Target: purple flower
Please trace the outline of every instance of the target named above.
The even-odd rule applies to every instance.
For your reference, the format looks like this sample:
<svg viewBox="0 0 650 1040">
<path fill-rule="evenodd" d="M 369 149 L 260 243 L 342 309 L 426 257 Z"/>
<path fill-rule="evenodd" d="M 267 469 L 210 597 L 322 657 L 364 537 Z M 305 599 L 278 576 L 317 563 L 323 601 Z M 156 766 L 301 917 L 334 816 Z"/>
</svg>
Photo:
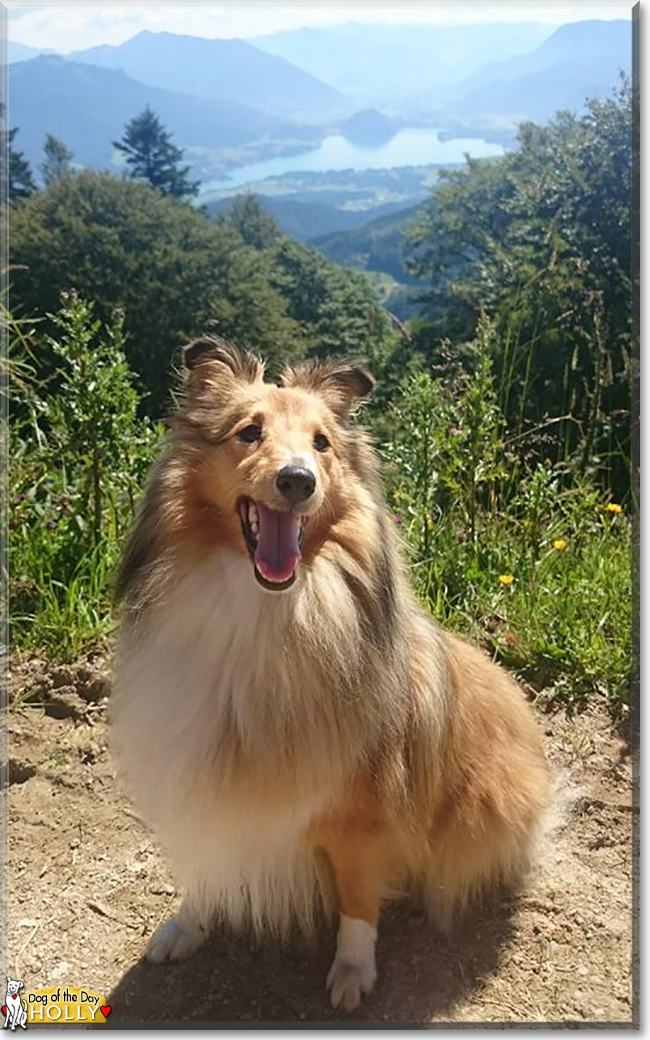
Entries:
<svg viewBox="0 0 650 1040">
<path fill-rule="evenodd" d="M 52 530 L 56 529 L 56 522 L 53 520 L 49 520 L 46 525 L 47 529 Z"/>
<path fill-rule="evenodd" d="M 401 526 L 403 523 L 403 518 L 402 514 L 398 513 L 397 513 L 395 514 L 394 515 L 394 520 L 397 526 Z"/>
</svg>

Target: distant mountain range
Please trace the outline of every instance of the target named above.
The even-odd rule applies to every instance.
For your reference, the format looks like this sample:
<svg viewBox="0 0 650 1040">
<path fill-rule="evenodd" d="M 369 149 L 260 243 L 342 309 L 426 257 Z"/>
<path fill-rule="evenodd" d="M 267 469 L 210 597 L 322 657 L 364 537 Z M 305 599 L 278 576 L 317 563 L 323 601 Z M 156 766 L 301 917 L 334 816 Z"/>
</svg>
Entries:
<svg viewBox="0 0 650 1040">
<path fill-rule="evenodd" d="M 77 62 L 56 56 L 43 55 L 29 61 L 12 64 L 8 69 L 11 124 L 20 128 L 19 145 L 31 162 L 39 163 L 46 132 L 52 133 L 72 149 L 78 162 L 99 167 L 108 167 L 113 151 L 112 142 L 122 136 L 125 124 L 148 104 L 162 120 L 179 146 L 212 149 L 238 146 L 265 137 L 299 136 L 300 130 L 284 120 L 235 101 L 200 98 L 146 85 L 120 71 Z"/>
<path fill-rule="evenodd" d="M 327 113 L 341 106 L 343 99 L 337 91 L 283 58 L 269 54 L 240 39 L 212 39 L 159 32 L 143 31 L 119 46 L 100 46 L 76 52 L 71 56 L 75 61 L 123 71 L 145 84 L 199 97 L 235 101 L 285 118 L 303 114 Z"/>
<path fill-rule="evenodd" d="M 557 29 L 546 40 L 533 50 L 498 62 L 491 62 L 463 81 L 463 87 L 478 88 L 496 82 L 518 80 L 567 63 L 599 60 L 609 66 L 618 65 L 630 69 L 632 40 L 630 20 L 621 20 L 607 21 L 590 20 L 563 25 Z"/>
<path fill-rule="evenodd" d="M 329 238 L 332 232 L 343 232 L 368 224 L 370 220 L 405 209 L 402 203 L 388 203 L 369 210 L 346 210 L 314 199 L 307 202 L 287 198 L 259 195 L 258 200 L 263 209 L 273 218 L 284 233 L 304 243 L 308 243 L 323 236 Z M 211 216 L 226 216 L 236 200 L 236 196 L 209 203 L 205 206 Z"/>
<path fill-rule="evenodd" d="M 330 259 L 341 264 L 363 270 L 381 272 L 389 275 L 401 284 L 416 284 L 417 280 L 406 271 L 403 252 L 404 231 L 418 213 L 420 206 L 416 205 L 377 215 L 375 210 L 371 220 L 366 220 L 360 227 L 335 232 L 314 239 L 312 243 Z"/>
<path fill-rule="evenodd" d="M 9 44 L 10 125 L 20 127 L 17 144 L 34 166 L 40 162 L 46 132 L 54 134 L 73 150 L 78 163 L 106 169 L 117 158 L 111 143 L 121 137 L 125 124 L 148 104 L 158 114 L 202 182 L 219 181 L 229 169 L 307 150 L 327 135 L 339 133 L 369 151 L 404 126 L 427 126 L 456 137 L 485 137 L 513 147 L 518 120 L 546 121 L 559 109 L 581 110 L 587 96 L 603 96 L 631 64 L 631 22 L 622 20 L 574 22 L 557 28 L 533 23 L 434 26 L 352 24 L 279 33 L 253 41 L 209 39 L 166 33 L 141 32 L 120 46 L 99 46 L 67 56 L 41 53 L 14 41 Z M 283 218 L 297 229 L 299 212 L 305 220 L 299 237 L 351 229 L 342 218 L 316 210 L 289 211 L 285 205 Z"/>
<path fill-rule="evenodd" d="M 497 55 L 503 59 L 532 50 L 553 32 L 554 26 L 535 23 L 511 23 L 447 25 L 346 24 L 327 28 L 308 28 L 257 37 L 250 40 L 256 47 L 287 60 L 355 99 L 356 104 L 382 107 L 392 114 L 392 109 L 427 85 L 444 87 L 465 79 Z"/>
<path fill-rule="evenodd" d="M 617 83 L 620 71 L 631 72 L 631 29 L 629 21 L 617 20 L 608 22 L 588 21 L 562 26 L 537 48 L 527 54 L 486 66 L 462 85 L 471 88 L 449 106 L 456 117 L 465 117 L 502 124 L 528 119 L 544 123 L 559 109 L 582 110 L 586 97 L 604 96 Z"/>
<path fill-rule="evenodd" d="M 36 57 L 40 54 L 45 52 L 43 50 L 34 48 L 15 41 L 8 40 L 7 45 L 7 60 L 8 64 L 29 60 Z"/>
</svg>

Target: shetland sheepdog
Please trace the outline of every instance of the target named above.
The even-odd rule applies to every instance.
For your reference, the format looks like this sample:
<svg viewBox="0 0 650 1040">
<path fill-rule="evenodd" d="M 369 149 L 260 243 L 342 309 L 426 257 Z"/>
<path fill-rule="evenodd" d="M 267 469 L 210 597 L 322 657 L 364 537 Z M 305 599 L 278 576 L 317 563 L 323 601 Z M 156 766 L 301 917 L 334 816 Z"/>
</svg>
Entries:
<svg viewBox="0 0 650 1040">
<path fill-rule="evenodd" d="M 286 369 L 278 385 L 265 381 L 262 361 L 216 337 L 203 337 L 184 348 L 185 386 L 162 455 L 153 469 L 118 572 L 117 591 L 123 602 L 123 622 L 117 655 L 113 723 L 124 770 L 138 804 L 168 851 L 185 894 L 178 913 L 155 931 L 146 953 L 155 962 L 187 957 L 219 923 L 285 934 L 295 922 L 310 931 L 323 916 L 338 914 L 337 949 L 326 983 L 333 1007 L 351 1011 L 376 983 L 375 947 L 381 903 L 407 892 L 420 895 L 441 927 L 449 926 L 454 912 L 492 884 L 513 882 L 527 866 L 549 799 L 548 773 L 534 716 L 520 688 L 478 649 L 437 627 L 414 599 L 401 561 L 396 526 L 382 498 L 378 462 L 367 434 L 353 422 L 357 404 L 373 390 L 374 378 L 355 362 L 319 361 Z"/>
</svg>

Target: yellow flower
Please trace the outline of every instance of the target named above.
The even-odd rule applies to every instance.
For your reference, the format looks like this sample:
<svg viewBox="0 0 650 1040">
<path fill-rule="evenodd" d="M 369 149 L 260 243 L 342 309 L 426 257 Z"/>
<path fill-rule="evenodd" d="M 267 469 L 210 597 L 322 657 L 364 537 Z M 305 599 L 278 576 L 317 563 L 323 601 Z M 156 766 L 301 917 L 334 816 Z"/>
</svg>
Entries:
<svg viewBox="0 0 650 1040">
<path fill-rule="evenodd" d="M 610 503 L 605 507 L 608 512 L 616 514 L 622 514 L 622 508 L 620 504 L 614 503 Z"/>
<path fill-rule="evenodd" d="M 514 581 L 514 576 L 507 574 L 499 575 L 498 580 L 503 585 L 507 586 L 511 585 Z"/>
<path fill-rule="evenodd" d="M 562 551 L 566 548 L 567 544 L 566 540 L 562 539 L 557 539 L 553 541 L 553 548 L 558 551 Z"/>
</svg>

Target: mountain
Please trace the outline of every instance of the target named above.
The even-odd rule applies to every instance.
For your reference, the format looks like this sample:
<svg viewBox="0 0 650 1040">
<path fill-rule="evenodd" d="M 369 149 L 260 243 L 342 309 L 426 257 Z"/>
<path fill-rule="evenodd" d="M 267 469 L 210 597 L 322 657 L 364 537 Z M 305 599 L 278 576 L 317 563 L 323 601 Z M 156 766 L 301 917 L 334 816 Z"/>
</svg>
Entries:
<svg viewBox="0 0 650 1040">
<path fill-rule="evenodd" d="M 308 243 L 314 239 L 351 229 L 368 223 L 369 218 L 394 212 L 403 207 L 398 203 L 388 203 L 370 210 L 344 210 L 333 205 L 313 200 L 308 202 L 262 195 L 256 196 L 264 211 L 273 218 L 284 233 L 301 242 Z M 227 216 L 236 198 L 229 197 L 206 204 L 207 212 L 213 216 Z"/>
<path fill-rule="evenodd" d="M 8 72 L 12 124 L 20 128 L 20 147 L 30 162 L 38 164 L 46 132 L 52 133 L 74 151 L 76 162 L 100 167 L 109 165 L 113 151 L 112 142 L 121 137 L 125 124 L 148 104 L 156 112 L 179 146 L 199 149 L 219 149 L 239 146 L 263 137 L 297 135 L 299 130 L 272 116 L 231 100 L 212 100 L 184 95 L 139 83 L 123 72 L 75 62 L 56 56 L 41 56 L 32 60 L 11 65 Z"/>
<path fill-rule="evenodd" d="M 417 214 L 420 205 L 414 205 L 391 213 L 376 217 L 354 229 L 315 238 L 312 244 L 325 254 L 328 258 L 343 265 L 387 274 L 401 284 L 415 284 L 416 280 L 405 269 L 403 251 L 405 229 Z"/>
<path fill-rule="evenodd" d="M 73 60 L 106 68 L 119 69 L 146 84 L 205 98 L 230 99 L 280 116 L 324 114 L 341 106 L 343 100 L 337 91 L 280 57 L 269 54 L 240 39 L 212 39 L 159 32 L 143 31 L 119 46 L 104 45 L 73 53 Z"/>
<path fill-rule="evenodd" d="M 610 21 L 586 21 L 567 24 L 560 27 L 539 46 L 531 51 L 500 62 L 492 62 L 484 66 L 463 83 L 464 88 L 476 88 L 497 81 L 509 81 L 554 68 L 567 62 L 601 61 L 609 67 L 631 68 L 632 29 L 630 20 L 619 19 Z"/>
<path fill-rule="evenodd" d="M 545 122 L 559 109 L 582 110 L 586 97 L 603 96 L 618 82 L 620 70 L 630 73 L 631 67 L 631 22 L 623 20 L 605 22 L 588 21 L 564 25 L 540 46 L 528 54 L 486 67 L 465 83 L 472 88 L 453 104 L 453 111 L 457 116 L 513 122 L 526 119 Z"/>
<path fill-rule="evenodd" d="M 260 49 L 284 58 L 353 98 L 357 105 L 380 107 L 392 114 L 402 101 L 419 91 L 425 83 L 445 85 L 460 82 L 496 56 L 505 59 L 536 47 L 554 30 L 554 26 L 530 22 L 471 25 L 447 25 L 347 24 L 326 28 L 306 28 L 253 38 L 250 42 Z"/>
<path fill-rule="evenodd" d="M 597 58 L 574 58 L 512 80 L 500 80 L 488 83 L 470 92 L 455 105 L 454 110 L 459 118 L 470 117 L 476 121 L 497 119 L 502 124 L 506 121 L 513 123 L 528 120 L 545 123 L 559 110 L 581 111 L 587 98 L 605 96 L 619 81 L 619 65 L 607 63 Z"/>
<path fill-rule="evenodd" d="M 46 51 L 28 46 L 16 41 L 7 40 L 7 63 L 12 64 L 18 62 L 29 60 Z"/>
</svg>

